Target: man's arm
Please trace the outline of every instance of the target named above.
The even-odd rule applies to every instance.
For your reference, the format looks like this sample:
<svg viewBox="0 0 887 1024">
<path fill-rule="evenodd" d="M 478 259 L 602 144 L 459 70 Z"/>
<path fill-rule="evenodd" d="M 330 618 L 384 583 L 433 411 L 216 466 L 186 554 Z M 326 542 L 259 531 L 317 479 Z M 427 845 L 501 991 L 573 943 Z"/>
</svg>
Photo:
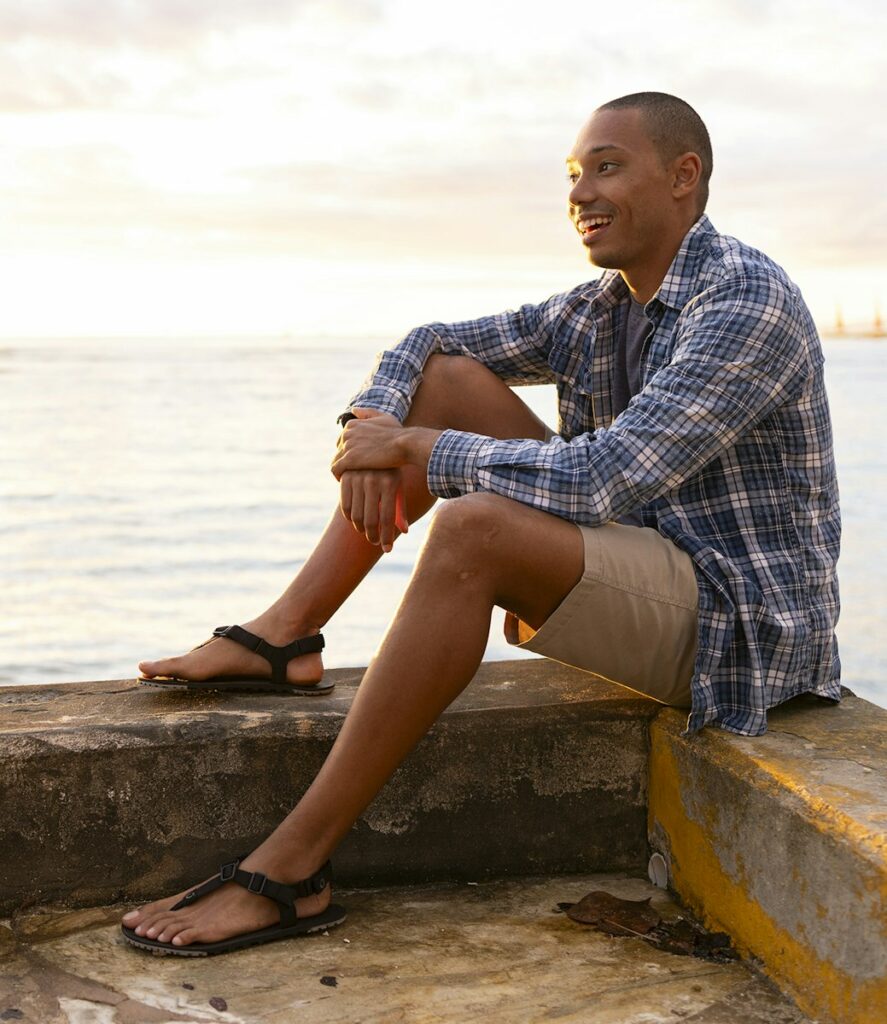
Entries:
<svg viewBox="0 0 887 1024">
<path fill-rule="evenodd" d="M 416 328 L 395 347 L 380 354 L 362 389 L 349 401 L 348 410 L 339 420 L 345 426 L 354 421 L 353 410 L 357 408 L 385 415 L 400 423 L 406 419 L 428 358 L 435 353 L 469 356 L 484 364 L 508 384 L 546 383 L 553 378 L 547 359 L 554 329 L 569 301 L 577 301 L 578 288 L 570 293 L 553 296 L 541 304 L 523 306 L 518 310 L 474 320 L 445 324 L 435 323 Z M 380 542 L 385 551 L 390 550 L 397 531 L 406 532 L 406 518 L 401 500 L 399 522 L 396 514 L 399 489 L 399 470 L 386 465 L 353 467 L 343 462 L 343 432 L 333 469 L 340 482 L 340 504 L 343 515 L 352 522 L 359 532 L 364 532 L 365 508 L 379 508 L 379 542 L 374 524 L 365 532 L 372 543 Z M 426 470 L 428 453 L 413 452 L 410 461 Z"/>
<path fill-rule="evenodd" d="M 705 291 L 683 315 L 672 360 L 658 371 L 610 427 L 566 441 L 502 441 L 456 431 L 444 431 L 436 442 L 427 468 L 431 492 L 446 498 L 480 490 L 498 493 L 581 524 L 600 525 L 679 486 L 801 388 L 808 374 L 810 356 L 804 315 L 795 296 L 780 280 L 763 275 L 728 281 Z"/>
<path fill-rule="evenodd" d="M 375 365 L 359 392 L 348 402 L 348 408 L 370 408 L 393 415 L 400 423 L 405 419 L 422 378 L 422 371 L 429 357 L 436 353 L 468 356 L 480 361 L 509 385 L 549 383 L 553 378 L 547 359 L 555 327 L 576 291 L 553 296 L 541 304 L 523 306 L 516 310 L 474 320 L 450 323 L 432 323 L 416 328 L 394 347 L 379 354 Z"/>
</svg>

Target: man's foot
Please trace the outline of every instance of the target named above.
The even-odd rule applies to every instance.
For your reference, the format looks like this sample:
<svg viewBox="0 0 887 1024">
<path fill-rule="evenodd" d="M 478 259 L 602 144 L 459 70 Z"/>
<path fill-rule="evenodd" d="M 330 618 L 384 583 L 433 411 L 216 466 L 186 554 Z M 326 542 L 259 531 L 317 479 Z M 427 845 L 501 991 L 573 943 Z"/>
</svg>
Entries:
<svg viewBox="0 0 887 1024">
<path fill-rule="evenodd" d="M 221 677 L 250 677 L 258 679 L 271 678 L 271 669 L 267 660 L 230 639 L 219 637 L 206 642 L 185 655 L 156 661 L 139 662 L 139 669 L 144 677 L 151 678 L 162 676 L 197 681 Z M 284 646 L 299 637 L 314 635 L 320 631 L 315 627 L 305 627 L 300 630 L 284 623 L 269 611 L 248 623 L 242 623 L 243 627 L 275 646 Z M 293 658 L 287 666 L 287 682 L 304 686 L 319 683 L 323 674 L 322 656 L 319 652 L 306 654 Z"/>
<path fill-rule="evenodd" d="M 192 906 L 176 911 L 169 909 L 196 885 L 174 896 L 145 905 L 124 915 L 122 922 L 138 936 L 180 946 L 221 941 L 277 924 L 280 918 L 279 908 L 274 901 L 250 892 L 235 883 L 228 883 L 196 901 Z M 266 859 L 255 852 L 245 859 L 240 866 L 244 871 L 260 871 L 276 881 L 291 884 L 311 874 L 311 869 L 294 876 L 291 863 L 284 871 L 276 862 L 262 863 Z M 322 913 L 330 903 L 332 889 L 328 886 L 318 894 L 297 899 L 295 905 L 298 918 L 305 919 Z"/>
</svg>

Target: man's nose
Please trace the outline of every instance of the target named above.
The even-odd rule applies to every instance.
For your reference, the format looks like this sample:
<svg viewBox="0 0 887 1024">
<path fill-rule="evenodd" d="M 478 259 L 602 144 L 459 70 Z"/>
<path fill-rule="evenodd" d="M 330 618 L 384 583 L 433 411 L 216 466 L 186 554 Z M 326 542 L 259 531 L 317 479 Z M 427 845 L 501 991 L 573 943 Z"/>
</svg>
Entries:
<svg viewBox="0 0 887 1024">
<path fill-rule="evenodd" d="M 568 197 L 571 210 L 590 203 L 596 198 L 596 194 L 593 184 L 593 179 L 583 174 L 572 187 Z"/>
</svg>

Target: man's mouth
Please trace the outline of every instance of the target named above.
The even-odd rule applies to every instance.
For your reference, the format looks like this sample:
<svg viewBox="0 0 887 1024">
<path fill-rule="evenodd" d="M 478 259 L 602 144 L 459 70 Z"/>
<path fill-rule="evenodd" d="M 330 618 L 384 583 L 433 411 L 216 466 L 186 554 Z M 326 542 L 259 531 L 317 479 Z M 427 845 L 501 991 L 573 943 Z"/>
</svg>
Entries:
<svg viewBox="0 0 887 1024">
<path fill-rule="evenodd" d="M 611 224 L 614 218 L 612 215 L 586 215 L 579 219 L 577 223 L 577 229 L 582 237 L 584 243 L 596 237 L 603 230 Z"/>
</svg>

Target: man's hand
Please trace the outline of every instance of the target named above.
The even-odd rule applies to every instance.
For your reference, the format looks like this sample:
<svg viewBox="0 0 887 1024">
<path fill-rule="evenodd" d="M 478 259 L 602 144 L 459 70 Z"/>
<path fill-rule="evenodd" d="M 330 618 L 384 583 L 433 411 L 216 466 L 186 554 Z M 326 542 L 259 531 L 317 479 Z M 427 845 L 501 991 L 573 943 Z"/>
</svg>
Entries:
<svg viewBox="0 0 887 1024">
<path fill-rule="evenodd" d="M 401 466 L 413 464 L 425 469 L 439 432 L 422 428 L 404 428 L 393 416 L 370 409 L 355 408 L 354 412 L 358 419 L 349 421 L 339 439 L 338 448 L 332 464 L 332 472 L 340 482 L 340 504 L 343 515 L 373 544 L 380 544 L 386 552 L 391 550 L 397 532 L 407 533 L 408 525 L 403 498 Z"/>
<path fill-rule="evenodd" d="M 340 478 L 340 507 L 343 515 L 359 533 L 364 533 L 369 542 L 381 546 L 384 552 L 390 552 L 397 534 L 409 532 L 403 502 L 402 475 L 400 469 L 390 470 L 357 470 L 345 471 Z"/>
<path fill-rule="evenodd" d="M 339 480 L 344 472 L 352 470 L 387 469 L 396 469 L 408 464 L 413 464 L 425 470 L 435 443 L 441 431 L 418 427 L 404 427 L 392 416 L 369 409 L 356 408 L 352 411 L 358 418 L 347 423 L 339 439 L 337 451 L 332 463 L 332 472 Z"/>
<path fill-rule="evenodd" d="M 393 416 L 374 410 L 357 408 L 352 410 L 358 418 L 347 422 L 338 441 L 337 451 L 332 463 L 332 472 L 338 479 L 344 471 L 353 470 L 398 468 L 407 462 L 403 439 L 406 430 Z"/>
</svg>

